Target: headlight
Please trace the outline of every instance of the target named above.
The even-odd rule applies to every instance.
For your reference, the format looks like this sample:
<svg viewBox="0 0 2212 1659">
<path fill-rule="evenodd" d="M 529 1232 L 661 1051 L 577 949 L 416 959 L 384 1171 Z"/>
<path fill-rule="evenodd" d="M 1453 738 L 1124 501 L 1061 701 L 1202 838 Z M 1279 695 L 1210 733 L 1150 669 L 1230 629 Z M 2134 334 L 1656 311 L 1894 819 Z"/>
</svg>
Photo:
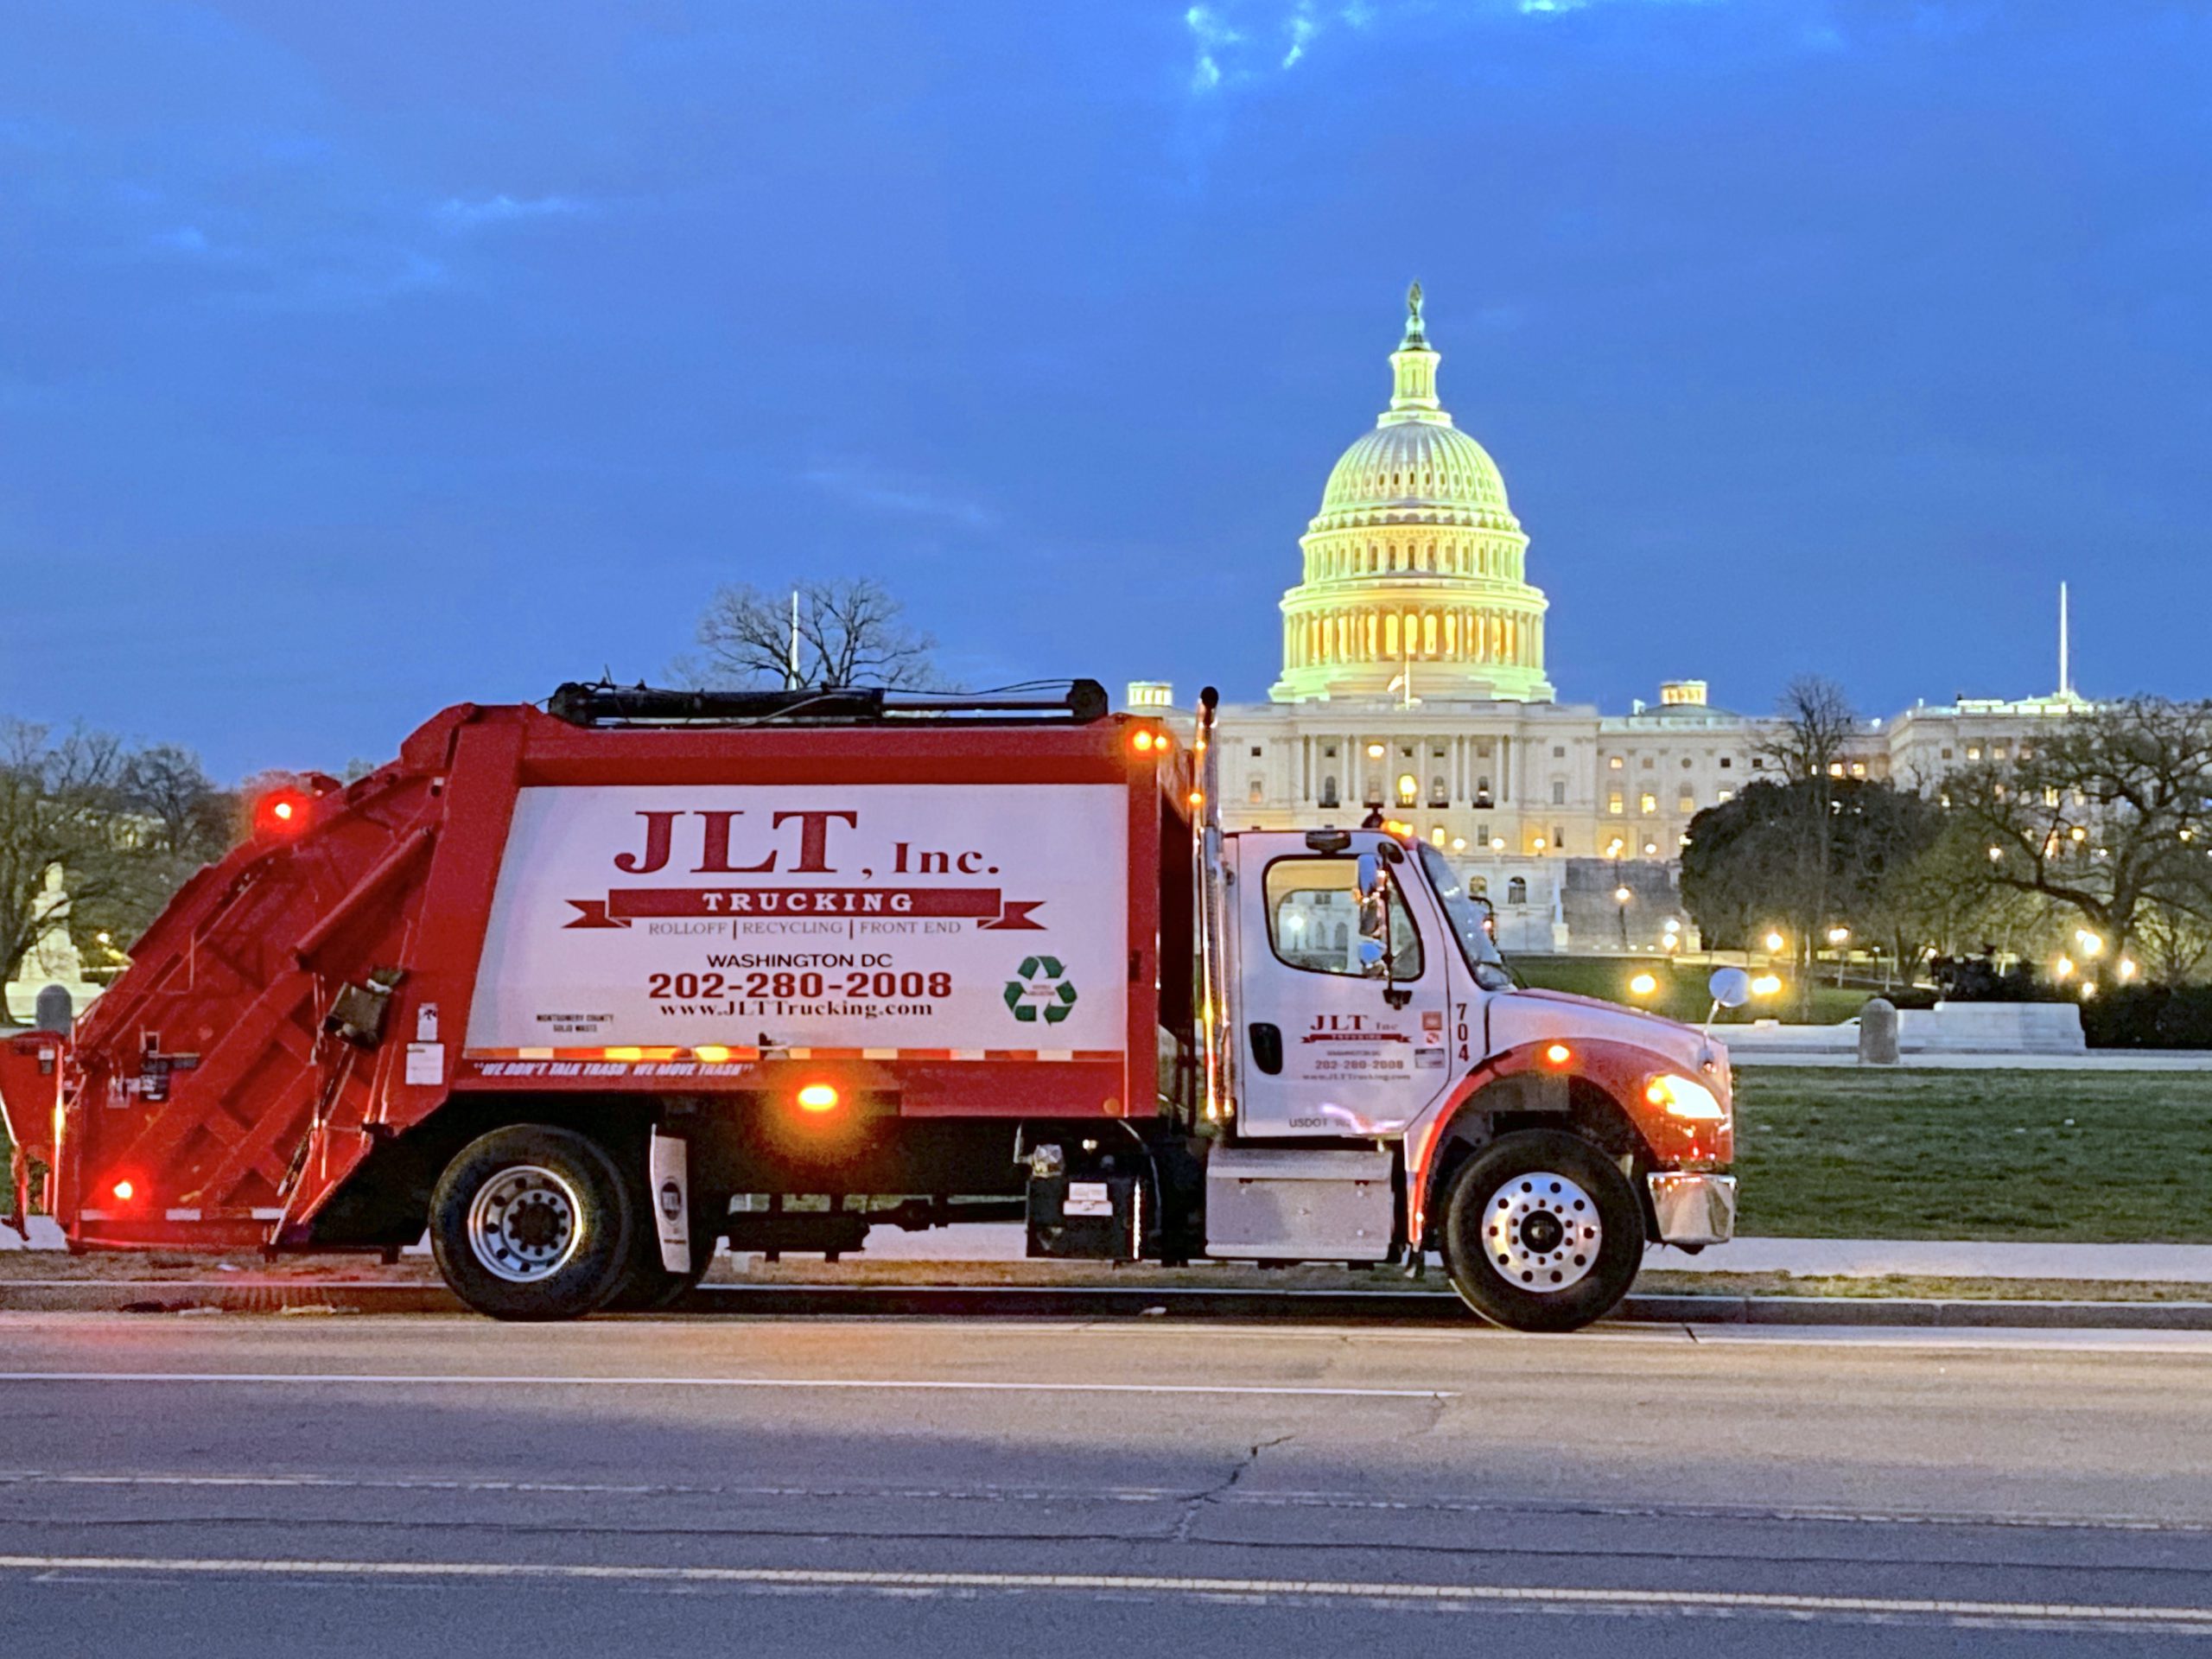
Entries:
<svg viewBox="0 0 2212 1659">
<path fill-rule="evenodd" d="M 1646 1088 L 1647 1101 L 1663 1109 L 1667 1115 L 1688 1121 L 1714 1122 L 1724 1121 L 1727 1115 L 1713 1093 L 1701 1084 L 1680 1076 L 1662 1074 L 1653 1078 Z"/>
</svg>

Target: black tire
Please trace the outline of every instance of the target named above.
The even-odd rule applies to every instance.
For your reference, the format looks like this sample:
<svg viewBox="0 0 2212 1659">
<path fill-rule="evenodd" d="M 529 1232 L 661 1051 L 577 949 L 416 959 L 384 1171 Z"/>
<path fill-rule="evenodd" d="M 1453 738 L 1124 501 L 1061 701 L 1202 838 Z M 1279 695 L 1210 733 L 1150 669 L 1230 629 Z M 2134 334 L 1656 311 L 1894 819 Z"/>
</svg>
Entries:
<svg viewBox="0 0 2212 1659">
<path fill-rule="evenodd" d="M 1627 1294 L 1640 1267 L 1646 1240 L 1643 1206 L 1616 1160 L 1582 1137 L 1560 1131 L 1531 1130 L 1504 1135 L 1456 1170 L 1445 1198 L 1441 1242 L 1445 1265 L 1458 1292 L 1472 1310 L 1496 1324 L 1520 1332 L 1558 1332 L 1579 1330 L 1611 1313 Z M 1594 1249 L 1577 1251 L 1592 1229 L 1597 1232 Z"/>
<path fill-rule="evenodd" d="M 683 1273 L 670 1273 L 663 1264 L 658 1230 L 640 1225 L 634 1240 L 630 1264 L 601 1311 L 611 1313 L 650 1313 L 664 1311 L 679 1304 L 703 1279 L 710 1267 L 720 1237 L 693 1236 L 690 1268 Z M 721 1211 L 727 1214 L 728 1198 L 722 1200 Z"/>
<path fill-rule="evenodd" d="M 523 1322 L 573 1319 L 594 1312 L 619 1287 L 632 1255 L 635 1224 L 632 1198 L 613 1160 L 591 1140 L 570 1130 L 527 1123 L 496 1129 L 471 1142 L 448 1166 L 433 1192 L 430 1232 L 434 1255 L 448 1286 L 473 1309 L 497 1319 Z M 523 1253 L 543 1251 L 543 1260 Z"/>
</svg>

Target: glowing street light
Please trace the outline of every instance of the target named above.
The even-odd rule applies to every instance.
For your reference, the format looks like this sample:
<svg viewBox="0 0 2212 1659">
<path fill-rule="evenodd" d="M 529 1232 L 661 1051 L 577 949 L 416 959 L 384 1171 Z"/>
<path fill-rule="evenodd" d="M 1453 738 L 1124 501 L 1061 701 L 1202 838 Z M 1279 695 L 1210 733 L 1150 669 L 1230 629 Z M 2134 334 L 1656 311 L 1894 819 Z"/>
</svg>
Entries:
<svg viewBox="0 0 2212 1659">
<path fill-rule="evenodd" d="M 1843 926 L 1837 926 L 1830 929 L 1827 936 L 1828 943 L 1832 945 L 1841 945 L 1850 938 L 1850 929 Z"/>
<path fill-rule="evenodd" d="M 1785 941 L 1781 932 L 1770 931 L 1766 935 L 1764 942 L 1767 951 L 1770 954 L 1779 953 L 1784 947 Z"/>
<path fill-rule="evenodd" d="M 1617 887 L 1613 895 L 1617 902 L 1624 906 L 1630 902 L 1632 896 L 1630 889 L 1626 885 Z"/>
<path fill-rule="evenodd" d="M 2100 936 L 2087 930 L 2078 930 L 2075 936 L 2077 944 L 2085 957 L 2094 957 L 2101 952 L 2103 942 Z"/>
<path fill-rule="evenodd" d="M 2064 955 L 2061 955 L 2054 965 L 2054 978 L 2063 981 L 2071 976 L 2075 970 L 2075 964 L 2071 958 Z"/>
<path fill-rule="evenodd" d="M 1630 980 L 1629 988 L 1632 995 L 1642 997 L 1652 995 L 1657 989 L 1657 981 L 1655 976 L 1649 972 L 1639 972 Z"/>
<path fill-rule="evenodd" d="M 2123 982 L 2131 981 L 2136 974 L 2138 965 L 2130 958 L 2122 956 L 2118 963 L 2117 969 L 2119 978 Z"/>
<path fill-rule="evenodd" d="M 1751 982 L 1749 988 L 1755 998 L 1770 998 L 1779 994 L 1782 988 L 1782 982 L 1778 976 L 1770 973 L 1755 977 Z"/>
</svg>

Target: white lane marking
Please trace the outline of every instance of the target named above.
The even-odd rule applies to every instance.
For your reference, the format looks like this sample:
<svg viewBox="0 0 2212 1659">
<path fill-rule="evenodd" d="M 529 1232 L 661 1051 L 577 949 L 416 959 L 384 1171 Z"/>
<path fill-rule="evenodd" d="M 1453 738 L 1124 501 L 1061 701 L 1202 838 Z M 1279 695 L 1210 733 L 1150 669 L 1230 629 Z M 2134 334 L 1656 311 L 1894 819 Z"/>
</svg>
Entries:
<svg viewBox="0 0 2212 1659">
<path fill-rule="evenodd" d="M 1459 1398 L 1456 1390 L 1282 1385 L 1192 1384 L 790 1377 L 728 1377 L 360 1373 L 0 1371 L 0 1383 L 79 1382 L 227 1385 L 284 1384 L 466 1387 L 606 1387 L 907 1392 L 1065 1393 L 1149 1395 L 1174 1395 L 1446 1400 Z"/>
<path fill-rule="evenodd" d="M 1221 1596 L 1425 1603 L 1444 1606 L 1486 1604 L 1694 1613 L 1751 1611 L 1800 1617 L 1897 1618 L 2113 1625 L 2212 1634 L 2212 1606 L 2171 1606 L 1836 1596 L 1676 1589 L 1003 1572 L 926 1572 L 496 1562 L 0 1554 L 0 1572 L 191 1574 L 221 1576 L 696 1584 L 900 1592 L 958 1591 L 1063 1592 L 1203 1598 Z"/>
</svg>

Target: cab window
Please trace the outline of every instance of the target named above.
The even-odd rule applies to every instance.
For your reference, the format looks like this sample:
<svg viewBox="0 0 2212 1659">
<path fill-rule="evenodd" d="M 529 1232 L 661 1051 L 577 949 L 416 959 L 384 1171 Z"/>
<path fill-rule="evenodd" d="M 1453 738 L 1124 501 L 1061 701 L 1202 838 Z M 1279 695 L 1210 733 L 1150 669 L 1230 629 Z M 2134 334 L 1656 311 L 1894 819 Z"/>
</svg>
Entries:
<svg viewBox="0 0 2212 1659">
<path fill-rule="evenodd" d="M 1389 977 L 1398 982 L 1420 979 L 1425 966 L 1421 938 L 1392 880 L 1386 876 L 1381 893 L 1363 905 L 1357 887 L 1357 861 L 1349 857 L 1279 859 L 1268 867 L 1263 880 L 1271 946 L 1280 961 L 1300 970 L 1376 978 L 1383 976 L 1381 963 L 1371 969 L 1363 964 L 1360 946 L 1364 939 L 1387 940 Z"/>
</svg>

